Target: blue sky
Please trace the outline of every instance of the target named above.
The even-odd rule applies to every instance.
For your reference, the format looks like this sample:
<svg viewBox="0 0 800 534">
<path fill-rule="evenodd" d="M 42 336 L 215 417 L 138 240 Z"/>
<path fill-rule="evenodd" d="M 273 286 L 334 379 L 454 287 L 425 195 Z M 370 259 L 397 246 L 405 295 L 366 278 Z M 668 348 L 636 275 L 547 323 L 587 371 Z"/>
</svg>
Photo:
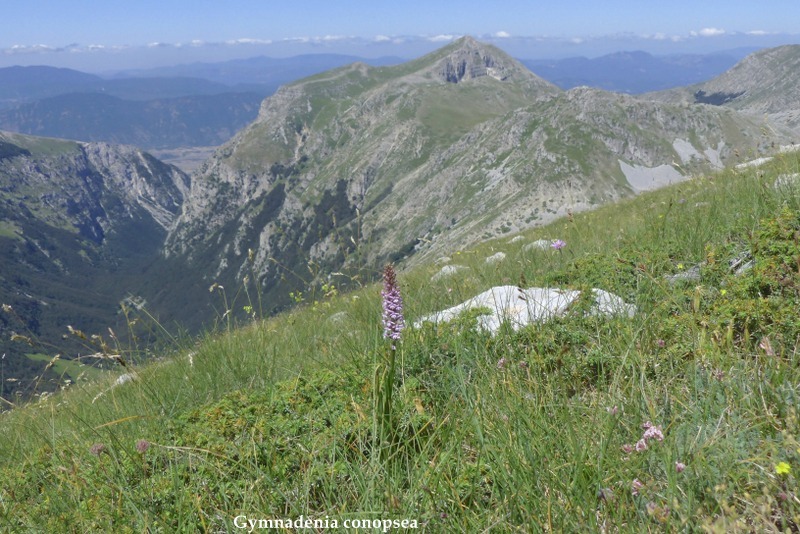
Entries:
<svg viewBox="0 0 800 534">
<path fill-rule="evenodd" d="M 736 47 L 759 47 L 800 41 L 800 0 L 680 0 L 662 1 L 578 0 L 534 1 L 512 0 L 475 1 L 395 0 L 296 1 L 256 0 L 70 0 L 4 1 L 0 21 L 0 67 L 16 64 L 47 64 L 92 70 L 141 67 L 192 61 L 210 61 L 259 55 L 283 56 L 319 52 L 345 53 L 370 57 L 389 55 L 413 58 L 465 33 L 495 43 L 519 58 L 565 57 L 572 55 L 596 56 L 615 51 L 640 49 L 659 54 L 723 50 Z"/>
</svg>

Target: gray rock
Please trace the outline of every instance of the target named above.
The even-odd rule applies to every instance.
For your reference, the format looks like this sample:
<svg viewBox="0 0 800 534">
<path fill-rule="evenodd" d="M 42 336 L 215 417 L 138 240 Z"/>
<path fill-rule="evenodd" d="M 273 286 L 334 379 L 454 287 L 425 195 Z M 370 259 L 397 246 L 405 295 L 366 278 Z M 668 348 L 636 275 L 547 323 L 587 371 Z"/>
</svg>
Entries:
<svg viewBox="0 0 800 534">
<path fill-rule="evenodd" d="M 431 281 L 436 281 L 443 278 L 451 276 L 454 274 L 469 268 L 461 265 L 447 265 L 442 267 L 440 271 L 434 275 L 431 279 Z"/>
<path fill-rule="evenodd" d="M 676 284 L 679 282 L 687 281 L 694 282 L 700 281 L 701 277 L 700 272 L 700 265 L 696 265 L 691 267 L 684 271 L 671 275 L 665 275 L 664 277 L 671 286 Z"/>
<path fill-rule="evenodd" d="M 551 241 L 544 239 L 541 239 L 525 245 L 523 248 L 524 251 L 527 252 L 535 250 L 545 250 L 549 248 L 551 244 Z"/>
<path fill-rule="evenodd" d="M 484 260 L 486 264 L 494 264 L 498 263 L 502 261 L 506 258 L 506 254 L 503 252 L 498 252 L 493 255 L 488 257 Z"/>
</svg>

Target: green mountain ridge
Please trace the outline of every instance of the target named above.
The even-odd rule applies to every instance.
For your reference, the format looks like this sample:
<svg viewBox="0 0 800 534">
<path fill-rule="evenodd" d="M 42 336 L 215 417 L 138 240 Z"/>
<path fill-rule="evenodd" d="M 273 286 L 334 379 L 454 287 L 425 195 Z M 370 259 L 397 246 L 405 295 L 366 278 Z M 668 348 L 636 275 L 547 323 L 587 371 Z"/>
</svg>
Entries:
<svg viewBox="0 0 800 534">
<path fill-rule="evenodd" d="M 232 285 L 249 271 L 250 250 L 261 288 L 276 305 L 286 304 L 286 283 L 306 277 L 304 291 L 332 273 L 367 266 L 373 270 L 386 260 L 415 262 L 448 254 L 484 239 L 545 223 L 569 212 L 585 210 L 660 184 L 664 175 L 674 181 L 732 162 L 737 154 L 753 154 L 791 141 L 792 132 L 779 126 L 765 132 L 763 120 L 715 107 L 665 103 L 585 88 L 563 91 L 533 74 L 503 51 L 466 37 L 421 58 L 398 66 L 374 68 L 356 63 L 287 85 L 263 102 L 258 119 L 217 151 L 197 172 L 181 216 L 165 247 L 171 256 L 187 258 L 205 274 L 207 281 Z M 306 274 L 309 263 L 320 267 L 310 279 Z"/>
</svg>

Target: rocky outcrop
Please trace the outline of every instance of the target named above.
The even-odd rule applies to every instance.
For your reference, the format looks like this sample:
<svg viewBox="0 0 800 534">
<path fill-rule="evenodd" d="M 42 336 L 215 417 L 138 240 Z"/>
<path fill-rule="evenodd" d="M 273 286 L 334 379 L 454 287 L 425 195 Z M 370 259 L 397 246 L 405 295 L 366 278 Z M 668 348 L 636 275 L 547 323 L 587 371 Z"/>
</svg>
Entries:
<svg viewBox="0 0 800 534">
<path fill-rule="evenodd" d="M 0 176 L 7 197 L 22 196 L 28 209 L 51 225 L 75 229 L 84 236 L 101 243 L 105 234 L 124 219 L 140 218 L 142 210 L 166 232 L 173 226 L 189 188 L 189 177 L 176 168 L 165 164 L 137 148 L 103 143 L 82 143 L 1 133 L 6 143 L 19 147 L 28 154 L 22 157 L 7 158 L 0 162 Z"/>
<path fill-rule="evenodd" d="M 455 83 L 487 76 L 503 81 L 521 73 L 519 66 L 515 61 L 509 61 L 502 55 L 496 54 L 470 37 L 465 37 L 459 46 L 438 63 L 436 71 L 439 78 L 449 83 Z"/>
</svg>

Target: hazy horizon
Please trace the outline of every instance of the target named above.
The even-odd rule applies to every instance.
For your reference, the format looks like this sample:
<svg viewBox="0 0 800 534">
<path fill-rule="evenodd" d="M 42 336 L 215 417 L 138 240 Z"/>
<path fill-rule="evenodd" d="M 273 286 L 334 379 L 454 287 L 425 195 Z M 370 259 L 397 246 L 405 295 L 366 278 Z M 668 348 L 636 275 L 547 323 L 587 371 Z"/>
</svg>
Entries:
<svg viewBox="0 0 800 534">
<path fill-rule="evenodd" d="M 470 1 L 433 3 L 416 0 L 398 4 L 352 0 L 335 3 L 314 0 L 289 3 L 236 0 L 224 3 L 207 0 L 140 1 L 135 3 L 43 0 L 4 5 L 3 30 L 0 34 L 0 67 L 19 65 L 48 65 L 99 73 L 201 62 L 215 62 L 261 56 L 276 58 L 318 53 L 346 54 L 365 58 L 394 57 L 411 60 L 466 34 L 489 43 L 520 59 L 559 59 L 578 56 L 597 57 L 615 52 L 641 50 L 655 55 L 702 54 L 741 48 L 761 48 L 800 43 L 795 21 L 800 20 L 800 1 L 781 0 L 764 3 L 692 2 L 685 0 L 653 5 L 612 0 L 601 3 L 584 0 L 566 0 L 556 4 L 511 0 L 490 3 Z"/>
</svg>

